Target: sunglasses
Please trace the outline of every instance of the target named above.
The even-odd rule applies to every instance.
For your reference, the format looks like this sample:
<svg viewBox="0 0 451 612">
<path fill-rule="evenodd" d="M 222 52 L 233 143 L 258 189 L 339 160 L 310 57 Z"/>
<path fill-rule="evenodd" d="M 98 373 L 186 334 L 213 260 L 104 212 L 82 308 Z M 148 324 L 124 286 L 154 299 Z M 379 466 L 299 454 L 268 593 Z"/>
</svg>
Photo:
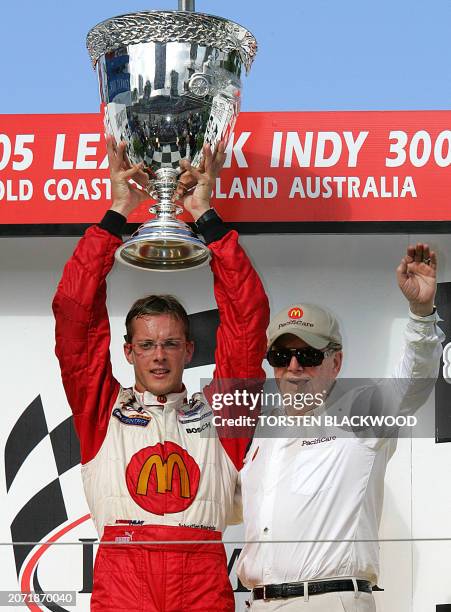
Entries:
<svg viewBox="0 0 451 612">
<path fill-rule="evenodd" d="M 273 348 L 268 351 L 267 356 L 267 360 L 272 367 L 288 367 L 293 356 L 295 356 L 300 367 L 315 367 L 320 366 L 326 357 L 333 352 L 333 349 L 327 349 L 324 351 L 311 347 L 297 348 L 284 348 Z"/>
</svg>

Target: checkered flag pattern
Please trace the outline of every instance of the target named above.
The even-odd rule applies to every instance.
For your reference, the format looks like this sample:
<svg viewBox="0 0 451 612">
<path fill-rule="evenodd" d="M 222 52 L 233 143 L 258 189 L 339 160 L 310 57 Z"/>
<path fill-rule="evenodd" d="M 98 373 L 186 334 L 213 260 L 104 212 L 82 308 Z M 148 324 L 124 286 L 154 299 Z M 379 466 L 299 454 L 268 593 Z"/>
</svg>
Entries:
<svg viewBox="0 0 451 612">
<path fill-rule="evenodd" d="M 37 396 L 24 411 L 12 429 L 6 442 L 4 462 L 7 490 L 9 491 L 19 473 L 21 467 L 26 465 L 29 472 L 30 465 L 27 459 L 28 455 L 39 453 L 40 460 L 44 460 L 48 468 L 40 489 L 34 492 L 25 504 L 17 507 L 16 514 L 11 523 L 12 542 L 39 542 L 57 527 L 69 519 L 59 477 L 80 462 L 79 444 L 73 426 L 72 416 L 67 418 L 51 431 L 48 429 L 41 397 Z M 13 545 L 18 576 L 27 555 L 33 550 L 33 545 Z M 34 479 L 34 474 L 22 474 L 22 478 Z M 8 499 L 10 506 L 14 507 L 14 499 Z"/>
<path fill-rule="evenodd" d="M 155 150 L 151 158 L 151 162 L 163 168 L 171 168 L 177 169 L 179 165 L 182 158 L 178 147 L 176 143 L 171 143 L 169 144 L 164 144 L 159 148 Z"/>
</svg>

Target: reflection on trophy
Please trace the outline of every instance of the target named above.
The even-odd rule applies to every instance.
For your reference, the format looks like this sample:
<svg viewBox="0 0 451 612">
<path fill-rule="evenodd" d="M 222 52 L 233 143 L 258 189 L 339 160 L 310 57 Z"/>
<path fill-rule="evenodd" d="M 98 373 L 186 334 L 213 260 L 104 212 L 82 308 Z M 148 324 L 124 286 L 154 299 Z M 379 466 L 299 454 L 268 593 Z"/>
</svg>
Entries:
<svg viewBox="0 0 451 612">
<path fill-rule="evenodd" d="M 240 25 L 219 17 L 194 12 L 194 2 L 179 2 L 180 11 L 144 11 L 111 18 L 97 25 L 87 35 L 87 45 L 93 64 L 97 68 L 101 98 L 104 107 L 106 132 L 114 137 L 117 142 L 124 140 L 129 161 L 133 164 L 144 162 L 144 170 L 149 174 L 148 194 L 158 202 L 149 210 L 157 216 L 142 225 L 133 236 L 118 249 L 116 256 L 119 261 L 134 267 L 163 271 L 198 267 L 208 262 L 210 253 L 203 240 L 195 235 L 188 225 L 175 218 L 184 209 L 173 202 L 182 159 L 187 157 L 196 168 L 202 163 L 202 147 L 206 142 L 213 148 L 222 140 L 227 141 L 240 110 L 241 77 L 243 66 L 248 73 L 256 52 L 256 42 L 252 34 Z"/>
</svg>

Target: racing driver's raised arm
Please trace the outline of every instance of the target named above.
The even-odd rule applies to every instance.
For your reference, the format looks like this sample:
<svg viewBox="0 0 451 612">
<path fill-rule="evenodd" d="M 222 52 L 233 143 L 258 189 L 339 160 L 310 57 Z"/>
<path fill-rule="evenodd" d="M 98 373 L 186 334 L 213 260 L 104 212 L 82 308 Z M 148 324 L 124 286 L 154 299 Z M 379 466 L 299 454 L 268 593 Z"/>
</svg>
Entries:
<svg viewBox="0 0 451 612">
<path fill-rule="evenodd" d="M 113 202 L 100 224 L 89 228 L 79 242 L 72 256 L 66 264 L 53 301 L 53 310 L 56 321 L 56 352 L 60 365 L 63 383 L 69 404 L 73 413 L 75 426 L 80 439 L 82 464 L 95 456 L 105 436 L 110 410 L 119 391 L 119 383 L 113 378 L 110 360 L 110 329 L 106 303 L 106 277 L 113 265 L 115 251 L 121 243 L 120 233 L 130 212 L 149 196 L 127 181 L 131 177 L 141 182 L 147 181 L 147 176 L 139 166 L 127 167 L 124 155 L 125 143 L 120 143 L 117 149 L 112 139 L 108 139 L 107 144 L 112 184 Z"/>
</svg>

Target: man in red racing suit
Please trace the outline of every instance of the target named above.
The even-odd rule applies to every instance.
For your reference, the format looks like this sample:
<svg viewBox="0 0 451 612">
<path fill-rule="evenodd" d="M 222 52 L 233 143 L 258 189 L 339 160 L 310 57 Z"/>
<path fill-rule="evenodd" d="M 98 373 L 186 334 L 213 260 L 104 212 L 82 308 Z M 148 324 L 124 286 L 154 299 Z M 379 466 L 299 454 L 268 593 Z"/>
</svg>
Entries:
<svg viewBox="0 0 451 612">
<path fill-rule="evenodd" d="M 246 439 L 225 439 L 213 424 L 213 411 L 210 406 L 212 386 L 188 399 L 182 380 L 183 370 L 194 350 L 183 320 L 169 309 L 155 314 L 138 314 L 129 321 L 124 352 L 135 373 L 135 388 L 124 390 L 113 376 L 109 353 L 110 333 L 106 302 L 106 277 L 114 262 L 114 252 L 121 243 L 119 235 L 128 214 L 146 197 L 128 181 L 129 177 L 143 184 L 147 178 L 140 167 L 127 164 L 123 144 L 108 143 L 113 203 L 100 225 L 89 228 L 66 265 L 53 304 L 56 321 L 56 353 L 61 365 L 62 378 L 81 445 L 82 475 L 87 501 L 102 542 L 95 561 L 92 611 L 134 610 L 155 612 L 234 611 L 234 601 L 221 534 L 228 523 L 233 522 L 233 495 L 247 444 Z M 269 317 L 268 302 L 261 282 L 239 243 L 236 232 L 227 230 L 209 204 L 212 186 L 225 158 L 222 144 L 214 155 L 206 149 L 205 173 L 188 167 L 186 175 L 197 180 L 195 192 L 183 200 L 211 249 L 215 294 L 220 316 L 216 351 L 214 380 L 233 379 L 264 379 L 261 363 L 266 349 L 265 333 Z M 169 296 L 149 296 L 153 304 Z"/>
</svg>

